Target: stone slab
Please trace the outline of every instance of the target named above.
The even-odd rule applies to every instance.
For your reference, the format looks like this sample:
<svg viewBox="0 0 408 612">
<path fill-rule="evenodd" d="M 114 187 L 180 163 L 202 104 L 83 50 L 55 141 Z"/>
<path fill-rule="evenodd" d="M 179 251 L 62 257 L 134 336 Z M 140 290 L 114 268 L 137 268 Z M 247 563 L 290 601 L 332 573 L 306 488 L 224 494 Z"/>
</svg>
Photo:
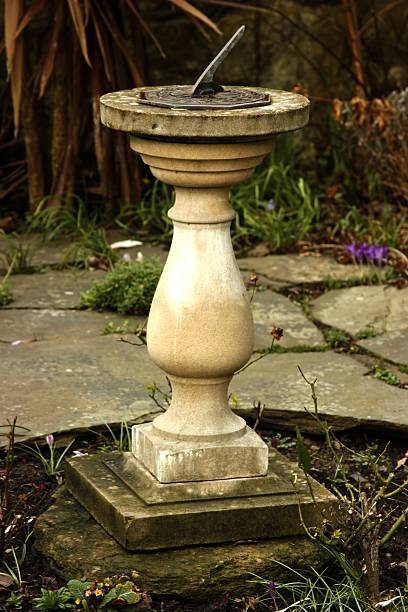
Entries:
<svg viewBox="0 0 408 612">
<path fill-rule="evenodd" d="M 0 235 L 0 251 L 9 251 L 14 246 L 21 245 L 28 249 L 29 264 L 36 268 L 59 266 L 66 263 L 66 253 L 68 248 L 72 245 L 71 241 L 63 237 L 59 237 L 44 243 L 40 234 L 24 234 L 19 236 L 5 238 Z M 141 252 L 145 258 L 157 258 L 162 262 L 166 261 L 168 250 L 165 246 L 155 245 L 142 241 L 143 245 L 118 250 L 117 254 L 129 253 L 132 257 L 136 257 L 137 253 Z M 128 233 L 116 230 L 108 230 L 106 233 L 109 244 L 121 240 L 139 240 L 139 236 L 133 236 Z M 5 258 L 0 256 L 0 270 L 4 271 L 7 267 Z"/>
<path fill-rule="evenodd" d="M 124 419 L 141 424 L 159 412 L 153 402 L 149 400 L 145 385 L 156 381 L 166 387 L 164 376 L 148 357 L 145 347 L 136 347 L 120 342 L 115 335 L 89 337 L 75 343 L 71 339 L 18 344 L 14 346 L 0 343 L 0 376 L 2 383 L 0 390 L 1 419 L 12 418 L 17 414 L 19 423 L 30 429 L 26 438 L 96 426 L 119 423 Z"/>
<path fill-rule="evenodd" d="M 56 501 L 46 512 L 37 519 L 34 528 L 35 546 L 47 559 L 65 580 L 87 578 L 94 579 L 135 569 L 141 574 L 144 588 L 150 593 L 159 597 L 178 597 L 188 601 L 206 603 L 224 596 L 230 597 L 248 593 L 253 587 L 253 574 L 280 582 L 292 579 L 294 575 L 287 571 L 281 563 L 298 570 L 313 567 L 318 570 L 329 556 L 324 550 L 305 536 L 272 539 L 205 546 L 195 546 L 150 552 L 130 552 L 125 550 L 65 491 L 60 489 L 56 494 Z"/>
<path fill-rule="evenodd" d="M 41 274 L 26 274 L 12 275 L 9 280 L 13 301 L 5 308 L 39 308 L 70 309 L 79 307 L 81 293 L 90 288 L 94 281 L 102 279 L 106 273 L 100 270 L 91 271 L 79 270 L 74 270 L 51 271 Z"/>
<path fill-rule="evenodd" d="M 408 328 L 400 331 L 387 332 L 376 337 L 359 341 L 358 344 L 364 348 L 386 359 L 399 364 L 408 364 Z"/>
<path fill-rule="evenodd" d="M 270 333 L 273 326 L 283 328 L 284 334 L 278 345 L 288 348 L 301 345 L 314 346 L 324 344 L 324 338 L 322 334 L 318 329 L 304 314 L 301 306 L 295 304 L 286 297 L 275 292 L 267 290 L 255 293 L 251 303 L 255 326 L 255 348 L 259 349 L 268 348 L 271 344 L 272 338 Z"/>
<path fill-rule="evenodd" d="M 145 317 L 122 315 L 117 313 L 67 310 L 43 309 L 13 309 L 0 309 L 0 343 L 8 343 L 19 341 L 26 343 L 59 340 L 63 342 L 76 343 L 93 336 L 100 336 L 105 328 L 110 324 L 117 328 L 125 327 L 130 333 L 145 323 Z M 113 335 L 117 340 L 121 335 Z"/>
<path fill-rule="evenodd" d="M 353 287 L 329 291 L 310 303 L 313 316 L 322 323 L 344 330 L 353 335 L 365 329 L 370 328 L 381 333 L 387 331 L 392 331 L 408 329 L 408 288 L 401 289 L 391 286 L 376 285 L 378 286 L 365 286 Z"/>
<path fill-rule="evenodd" d="M 119 478 L 140 498 L 148 505 L 155 504 L 189 501 L 209 499 L 243 497 L 270 494 L 293 492 L 293 485 L 284 474 L 270 470 L 266 476 L 200 481 L 202 482 L 180 482 L 163 484 L 154 477 L 131 452 L 113 452 L 104 460 L 104 464 Z"/>
<path fill-rule="evenodd" d="M 294 255 L 273 255 L 262 257 L 251 257 L 239 259 L 238 264 L 241 270 L 251 271 L 255 271 L 271 280 L 282 283 L 286 286 L 302 283 L 324 282 L 329 278 L 344 281 L 358 278 L 369 277 L 374 274 L 378 274 L 378 268 L 362 265 L 345 265 L 337 263 L 333 258 L 326 256 L 305 256 L 293 254 Z"/>
<path fill-rule="evenodd" d="M 127 550 L 148 550 L 260 538 L 293 536 L 305 533 L 299 515 L 299 503 L 304 523 L 309 526 L 321 524 L 323 512 L 329 519 L 337 505 L 335 497 L 315 481 L 311 480 L 310 485 L 313 489 L 313 498 L 302 471 L 276 451 L 270 461 L 269 469 L 285 475 L 285 479 L 296 483 L 291 493 L 268 494 L 249 497 L 225 498 L 166 503 L 150 505 L 146 504 L 116 476 L 107 467 L 103 460 L 111 453 L 93 455 L 68 460 L 65 467 L 65 479 L 68 490 L 104 528 L 112 536 Z"/>
<path fill-rule="evenodd" d="M 0 235 L 0 251 L 10 252 L 17 247 L 22 247 L 27 253 L 29 265 L 38 268 L 63 264 L 66 249 L 71 245 L 70 241 L 65 238 L 60 238 L 47 242 L 43 242 L 40 235 L 34 234 L 24 234 L 24 235 L 4 237 Z M 4 257 L 0 257 L 0 270 L 4 271 L 7 267 L 7 263 Z"/>
<path fill-rule="evenodd" d="M 345 429 L 359 425 L 381 431 L 408 432 L 408 391 L 387 384 L 367 375 L 368 369 L 352 357 L 332 352 L 319 353 L 277 354 L 268 355 L 235 377 L 231 385 L 231 390 L 238 399 L 237 413 L 244 417 L 255 416 L 254 402 L 259 401 L 266 406 L 262 416 L 263 421 L 270 427 L 292 430 L 296 424 L 304 431 L 319 432 L 314 420 L 305 412 L 304 407 L 313 408 L 309 387 L 302 378 L 297 368 L 298 364 L 310 381 L 317 377 L 316 391 L 318 398 L 320 415 L 337 429 Z"/>
</svg>

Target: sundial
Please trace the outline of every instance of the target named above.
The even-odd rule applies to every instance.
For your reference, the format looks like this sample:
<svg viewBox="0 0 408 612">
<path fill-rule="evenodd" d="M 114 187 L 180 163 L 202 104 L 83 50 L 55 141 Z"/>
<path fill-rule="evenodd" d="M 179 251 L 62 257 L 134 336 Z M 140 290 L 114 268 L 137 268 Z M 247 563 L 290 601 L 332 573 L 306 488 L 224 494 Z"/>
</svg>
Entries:
<svg viewBox="0 0 408 612">
<path fill-rule="evenodd" d="M 266 88 L 224 87 L 214 82 L 215 71 L 244 34 L 241 26 L 192 86 L 144 87 L 108 93 L 101 97 L 101 120 L 104 125 L 129 135 L 130 146 L 150 168 L 154 177 L 175 188 L 175 201 L 168 214 L 174 225 L 172 244 L 148 314 L 146 340 L 149 356 L 171 383 L 172 395 L 169 407 L 150 422 L 132 426 L 132 451 L 68 459 L 66 473 L 67 488 L 123 547 L 129 551 L 182 547 L 231 541 L 303 535 L 304 528 L 299 519 L 299 503 L 306 524 L 318 525 L 322 513 L 314 512 L 315 500 L 324 508 L 330 507 L 331 496 L 316 484 L 313 493 L 298 471 L 296 492 L 293 487 L 294 467 L 275 451 L 269 456 L 268 447 L 258 434 L 229 405 L 229 386 L 235 375 L 252 357 L 254 346 L 254 324 L 249 300 L 231 244 L 230 223 L 235 219 L 228 188 L 247 180 L 275 145 L 275 134 L 302 128 L 307 123 L 309 101 L 299 94 Z"/>
<path fill-rule="evenodd" d="M 245 30 L 244 24 L 235 33 L 201 74 L 193 86 L 176 86 L 151 88 L 141 91 L 139 95 L 139 103 L 162 107 L 196 110 L 217 109 L 238 109 L 265 106 L 271 104 L 270 95 L 247 88 L 224 87 L 214 82 L 214 75 L 216 71 L 242 37 Z"/>
</svg>

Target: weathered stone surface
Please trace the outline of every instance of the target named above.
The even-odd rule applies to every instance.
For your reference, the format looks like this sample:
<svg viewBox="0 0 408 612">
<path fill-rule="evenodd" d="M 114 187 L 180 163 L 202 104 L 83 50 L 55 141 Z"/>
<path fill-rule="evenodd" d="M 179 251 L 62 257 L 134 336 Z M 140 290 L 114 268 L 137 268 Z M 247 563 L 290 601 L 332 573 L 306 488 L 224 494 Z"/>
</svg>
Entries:
<svg viewBox="0 0 408 612">
<path fill-rule="evenodd" d="M 279 487 L 268 493 L 265 489 L 263 495 L 222 495 L 190 500 L 187 482 L 187 499 L 175 502 L 168 500 L 147 504 L 105 462 L 117 457 L 118 453 L 99 454 L 69 459 L 65 467 L 66 485 L 69 491 L 112 536 L 127 550 L 149 550 L 261 538 L 303 535 L 304 529 L 298 513 L 300 504 L 304 524 L 310 527 L 322 524 L 322 514 L 328 518 L 333 517 L 338 505 L 334 496 L 314 480 L 308 484 L 301 470 L 276 451 L 271 454 L 268 470 L 268 476 L 277 475 L 290 490 L 282 494 Z M 151 489 L 160 488 L 164 486 L 151 477 Z M 232 479 L 239 490 L 240 481 L 246 482 L 248 478 Z M 139 463 L 136 471 L 146 472 L 145 468 Z M 221 492 L 225 481 L 217 481 Z M 201 484 L 205 491 L 206 482 Z M 292 488 L 291 482 L 297 482 Z M 309 484 L 313 491 L 311 495 Z"/>
<path fill-rule="evenodd" d="M 347 280 L 374 275 L 374 271 L 378 275 L 378 269 L 373 271 L 372 267 L 361 265 L 345 265 L 337 263 L 333 258 L 325 256 L 317 257 L 313 256 L 291 255 L 271 255 L 264 257 L 251 257 L 239 259 L 238 264 L 241 270 L 245 271 L 255 271 L 271 280 L 280 282 L 287 286 L 300 283 L 323 282 L 330 278 L 334 280 Z"/>
<path fill-rule="evenodd" d="M 93 271 L 64 270 L 60 271 L 50 271 L 43 274 L 22 274 L 10 276 L 10 285 L 13 298 L 13 302 L 9 303 L 9 308 L 47 308 L 62 309 L 77 308 L 79 305 L 81 293 L 89 289 L 94 281 L 99 280 L 105 276 L 105 272 L 98 270 Z"/>
<path fill-rule="evenodd" d="M 62 340 L 25 343 L 14 346 L 0 343 L 0 378 L 2 382 L 0 393 L 0 402 L 3 420 L 17 415 L 20 423 L 31 430 L 26 437 L 43 436 L 48 433 L 90 427 L 107 423 L 120 423 L 123 419 L 143 422 L 150 419 L 155 410 L 154 404 L 148 398 L 145 385 L 154 381 L 166 385 L 163 375 L 147 356 L 146 347 L 135 347 L 119 342 L 116 335 L 92 336 L 81 341 Z"/>
<path fill-rule="evenodd" d="M 117 313 L 68 310 L 56 310 L 51 308 L 29 309 L 0 309 L 0 342 L 12 342 L 20 340 L 24 342 L 38 342 L 58 340 L 63 343 L 75 344 L 94 336 L 100 336 L 105 328 L 111 323 L 116 328 L 122 328 L 130 333 L 145 322 L 145 317 L 122 315 Z"/>
<path fill-rule="evenodd" d="M 206 602 L 224 595 L 230 596 L 248 592 L 254 587 L 247 582 L 253 579 L 252 573 L 278 582 L 294 577 L 275 561 L 279 561 L 295 569 L 313 567 L 318 569 L 327 558 L 327 554 L 307 537 L 280 538 L 272 540 L 211 546 L 198 546 L 150 552 L 127 552 L 95 522 L 83 508 L 67 493 L 59 491 L 56 503 L 37 519 L 35 527 L 35 546 L 53 565 L 65 579 L 87 577 L 101 578 L 125 570 L 136 570 L 141 573 L 144 587 L 151 593 L 160 596 L 175 596 L 192 601 Z"/>
<path fill-rule="evenodd" d="M 132 427 L 132 450 L 135 455 L 152 474 L 162 483 L 193 482 L 214 479 L 241 478 L 266 475 L 268 468 L 268 448 L 258 435 L 242 420 L 242 433 L 226 439 L 211 437 L 199 440 L 184 438 L 182 431 L 178 438 L 172 439 L 163 436 L 158 423 Z M 224 406 L 218 404 L 218 409 L 222 410 Z M 194 420 L 194 414 L 190 420 Z"/>
<path fill-rule="evenodd" d="M 326 324 L 346 331 L 351 334 L 355 334 L 365 329 L 370 328 L 379 332 L 392 331 L 408 329 L 408 288 L 399 290 L 394 286 L 364 286 L 347 288 L 330 291 L 316 299 L 311 304 L 313 315 L 316 319 Z"/>
<path fill-rule="evenodd" d="M 165 108 L 140 104 L 139 99 L 140 92 L 146 88 L 109 92 L 100 98 L 102 123 L 108 127 L 137 135 L 148 137 L 171 139 L 204 139 L 208 141 L 218 139 L 231 139 L 235 142 L 253 137 L 262 138 L 272 134 L 295 130 L 305 126 L 309 117 L 309 100 L 304 96 L 288 91 L 260 88 L 255 89 L 261 93 L 270 95 L 271 104 L 265 106 L 235 110 L 224 109 L 216 110 L 194 110 Z"/>
<path fill-rule="evenodd" d="M 316 391 L 318 398 L 320 415 L 337 428 L 342 429 L 358 425 L 381 430 L 408 431 L 408 392 L 367 376 L 367 368 L 348 356 L 330 352 L 321 353 L 279 354 L 269 355 L 234 378 L 230 388 L 240 401 L 237 412 L 243 416 L 254 414 L 253 401 L 259 401 L 267 406 L 262 418 L 272 426 L 291 430 L 296 423 L 305 431 L 317 431 L 316 425 L 311 417 L 306 414 L 303 406 L 313 409 L 309 387 L 302 378 L 297 367 L 298 363 L 309 380 L 317 379 Z"/>
<path fill-rule="evenodd" d="M 358 344 L 372 352 L 377 354 L 386 359 L 401 364 L 408 364 L 408 329 L 399 331 L 387 332 L 377 337 L 359 341 Z"/>
<path fill-rule="evenodd" d="M 270 347 L 272 338 L 270 333 L 273 326 L 283 328 L 284 334 L 279 344 L 284 347 L 291 347 L 301 345 L 315 346 L 324 343 L 324 339 L 322 334 L 312 322 L 307 319 L 303 312 L 301 307 L 293 303 L 286 297 L 271 291 L 261 291 L 256 292 L 251 303 L 254 318 L 255 328 L 255 349 Z"/>
</svg>

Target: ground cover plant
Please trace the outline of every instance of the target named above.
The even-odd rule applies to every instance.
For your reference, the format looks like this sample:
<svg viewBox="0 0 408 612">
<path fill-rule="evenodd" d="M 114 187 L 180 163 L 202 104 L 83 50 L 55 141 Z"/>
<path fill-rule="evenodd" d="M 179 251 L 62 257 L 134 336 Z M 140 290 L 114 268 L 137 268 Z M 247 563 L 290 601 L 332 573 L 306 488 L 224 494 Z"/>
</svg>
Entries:
<svg viewBox="0 0 408 612">
<path fill-rule="evenodd" d="M 95 282 L 92 287 L 81 296 L 81 307 L 93 310 L 110 310 L 122 313 L 128 313 L 144 315 L 148 313 L 162 269 L 161 264 L 154 260 L 144 260 L 140 262 L 121 261 L 109 272 L 103 280 Z"/>
</svg>

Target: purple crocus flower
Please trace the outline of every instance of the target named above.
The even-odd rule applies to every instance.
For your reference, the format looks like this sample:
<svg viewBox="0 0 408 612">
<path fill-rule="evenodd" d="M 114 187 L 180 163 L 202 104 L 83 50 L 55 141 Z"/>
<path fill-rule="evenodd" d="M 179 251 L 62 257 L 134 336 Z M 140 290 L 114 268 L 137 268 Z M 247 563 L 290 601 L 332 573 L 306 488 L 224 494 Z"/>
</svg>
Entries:
<svg viewBox="0 0 408 612">
<path fill-rule="evenodd" d="M 54 444 L 54 438 L 53 434 L 48 434 L 45 439 L 49 447 L 52 447 Z"/>
<path fill-rule="evenodd" d="M 360 262 L 364 261 L 373 263 L 376 265 L 382 265 L 388 254 L 388 247 L 383 245 L 371 245 L 364 242 L 359 245 L 352 243 L 345 246 L 346 251 L 354 258 Z"/>
<path fill-rule="evenodd" d="M 271 596 L 274 601 L 276 598 L 276 590 L 277 586 L 275 582 L 272 579 L 268 584 L 268 589 Z"/>
<path fill-rule="evenodd" d="M 276 207 L 276 205 L 275 201 L 271 198 L 268 202 L 267 205 L 267 210 L 273 211 Z"/>
<path fill-rule="evenodd" d="M 276 436 L 272 436 L 271 439 L 271 447 L 273 448 L 277 448 L 278 442 L 278 438 Z"/>
<path fill-rule="evenodd" d="M 388 248 L 387 246 L 377 245 L 371 245 L 370 250 L 368 255 L 367 253 L 367 259 L 368 259 L 374 263 L 378 264 L 382 264 L 383 262 L 386 258 L 388 254 Z"/>
<path fill-rule="evenodd" d="M 130 254 L 128 253 L 124 253 L 122 256 L 122 258 L 123 262 L 128 263 L 130 263 L 132 260 L 132 258 Z"/>
</svg>

